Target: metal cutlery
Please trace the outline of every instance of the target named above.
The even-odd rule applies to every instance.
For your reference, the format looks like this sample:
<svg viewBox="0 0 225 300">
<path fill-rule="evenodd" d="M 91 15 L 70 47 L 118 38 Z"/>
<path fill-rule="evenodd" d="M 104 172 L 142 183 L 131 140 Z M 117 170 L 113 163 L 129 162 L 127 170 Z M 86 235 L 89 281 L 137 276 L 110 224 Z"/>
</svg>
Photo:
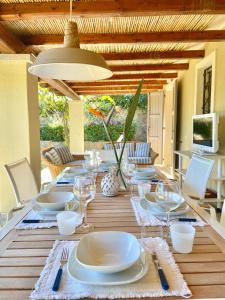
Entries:
<svg viewBox="0 0 225 300">
<path fill-rule="evenodd" d="M 169 289 L 169 285 L 164 272 L 158 260 L 156 253 L 153 253 L 152 256 L 153 261 L 156 269 L 158 272 L 159 277 L 160 279 L 161 285 L 164 290 L 168 290 Z"/>
<path fill-rule="evenodd" d="M 65 247 L 62 252 L 60 262 L 60 267 L 58 271 L 53 285 L 52 290 L 56 292 L 57 291 L 59 290 L 61 280 L 63 271 L 63 266 L 67 263 L 69 256 L 69 249 Z"/>
<path fill-rule="evenodd" d="M 26 224 L 37 223 L 44 223 L 53 222 L 57 222 L 56 218 L 55 220 L 50 219 L 52 220 L 46 220 L 34 219 L 30 219 L 28 220 L 24 220 L 21 222 Z"/>
</svg>

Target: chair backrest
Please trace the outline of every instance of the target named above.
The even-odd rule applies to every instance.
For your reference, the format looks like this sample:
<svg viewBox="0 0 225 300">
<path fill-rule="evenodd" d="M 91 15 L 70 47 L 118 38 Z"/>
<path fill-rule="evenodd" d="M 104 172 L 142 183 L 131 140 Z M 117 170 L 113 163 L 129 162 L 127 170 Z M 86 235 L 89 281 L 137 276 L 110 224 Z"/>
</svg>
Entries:
<svg viewBox="0 0 225 300">
<path fill-rule="evenodd" d="M 220 224 L 223 226 L 225 226 L 225 200 L 224 200 L 221 213 Z"/>
<path fill-rule="evenodd" d="M 27 159 L 25 158 L 11 164 L 7 164 L 6 163 L 5 168 L 8 174 L 13 187 L 14 192 L 16 197 L 17 206 L 20 206 L 25 202 L 31 199 L 39 193 L 38 188 L 32 171 L 29 163 Z"/>
<path fill-rule="evenodd" d="M 102 161 L 107 162 L 116 162 L 116 160 L 115 155 L 113 150 L 100 150 L 99 153 L 99 155 Z M 128 159 L 127 150 L 125 147 L 123 155 L 123 159 L 122 160 L 126 162 Z M 118 156 L 119 158 L 121 151 L 121 149 L 116 149 Z"/>
<path fill-rule="evenodd" d="M 183 184 L 182 189 L 185 193 L 192 197 L 200 199 L 204 199 L 208 180 L 213 167 L 214 161 L 212 160 L 193 155 L 189 163 Z"/>
</svg>

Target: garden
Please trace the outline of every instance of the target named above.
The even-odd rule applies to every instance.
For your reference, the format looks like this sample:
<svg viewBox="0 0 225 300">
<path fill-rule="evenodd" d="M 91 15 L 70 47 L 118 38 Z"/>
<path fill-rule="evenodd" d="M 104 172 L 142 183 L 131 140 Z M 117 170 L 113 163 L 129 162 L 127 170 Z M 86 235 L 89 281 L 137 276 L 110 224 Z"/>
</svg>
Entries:
<svg viewBox="0 0 225 300">
<path fill-rule="evenodd" d="M 120 137 L 123 131 L 124 122 L 132 95 L 106 95 L 102 96 L 81 96 L 81 100 L 84 104 L 84 114 L 85 118 L 84 127 L 84 139 L 86 144 L 94 143 L 108 140 L 108 139 L 101 121 L 98 117 L 89 112 L 90 107 L 95 108 L 104 115 L 107 115 L 113 107 L 115 108 L 113 118 L 110 123 L 109 130 L 112 138 L 115 142 Z M 68 98 L 64 96 L 59 96 L 43 87 L 39 87 L 39 99 L 40 121 L 40 136 L 42 145 L 48 146 L 47 142 L 64 142 L 69 146 L 69 127 L 68 123 L 69 115 L 69 109 Z M 128 140 L 146 141 L 147 103 L 147 94 L 142 94 L 138 105 L 133 124 L 129 132 Z"/>
</svg>

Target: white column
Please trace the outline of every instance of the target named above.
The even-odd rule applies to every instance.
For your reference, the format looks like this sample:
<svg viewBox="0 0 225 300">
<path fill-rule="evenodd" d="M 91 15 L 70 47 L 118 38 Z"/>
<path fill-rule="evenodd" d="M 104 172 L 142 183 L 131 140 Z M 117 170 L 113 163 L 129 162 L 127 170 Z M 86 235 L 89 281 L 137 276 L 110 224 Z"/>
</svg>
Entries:
<svg viewBox="0 0 225 300">
<path fill-rule="evenodd" d="M 83 154 L 84 152 L 84 119 L 83 102 L 80 100 L 77 101 L 69 102 L 69 118 L 70 138 L 70 149 L 72 153 L 77 154 Z"/>
<path fill-rule="evenodd" d="M 40 183 L 40 146 L 39 123 L 38 92 L 38 83 L 37 78 L 29 74 L 27 70 L 31 59 L 31 55 L 6 55 L 2 54 L 0 57 L 0 167 L 0 211 L 7 211 L 16 205 L 14 194 L 8 177 L 3 167 L 4 164 L 13 162 L 25 157 L 29 160 L 38 184 Z"/>
</svg>

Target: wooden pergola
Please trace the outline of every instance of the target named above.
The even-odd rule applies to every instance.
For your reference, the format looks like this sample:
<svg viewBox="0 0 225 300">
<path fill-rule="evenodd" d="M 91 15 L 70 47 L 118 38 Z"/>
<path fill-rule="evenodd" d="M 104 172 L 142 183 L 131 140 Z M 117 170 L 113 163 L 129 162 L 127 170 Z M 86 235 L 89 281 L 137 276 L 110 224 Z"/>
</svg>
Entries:
<svg viewBox="0 0 225 300">
<path fill-rule="evenodd" d="M 190 60 L 204 57 L 204 42 L 225 41 L 225 30 L 221 30 L 221 15 L 225 14 L 225 2 L 220 0 L 206 1 L 197 0 L 183 1 L 174 0 L 154 1 L 128 0 L 88 1 L 73 1 L 73 20 L 78 23 L 80 42 L 82 48 L 101 53 L 108 63 L 114 74 L 110 79 L 101 82 L 83 83 L 40 79 L 41 83 L 49 86 L 57 92 L 74 98 L 78 95 L 111 93 L 109 94 L 131 93 L 135 91 L 138 80 L 144 78 L 143 92 L 149 92 L 155 90 L 161 90 L 168 79 L 176 78 L 179 71 L 188 70 Z M 69 1 L 62 1 L 2 0 L 0 6 L 0 53 L 31 53 L 35 55 L 44 49 L 55 47 L 63 43 L 63 28 L 69 16 Z"/>
</svg>

